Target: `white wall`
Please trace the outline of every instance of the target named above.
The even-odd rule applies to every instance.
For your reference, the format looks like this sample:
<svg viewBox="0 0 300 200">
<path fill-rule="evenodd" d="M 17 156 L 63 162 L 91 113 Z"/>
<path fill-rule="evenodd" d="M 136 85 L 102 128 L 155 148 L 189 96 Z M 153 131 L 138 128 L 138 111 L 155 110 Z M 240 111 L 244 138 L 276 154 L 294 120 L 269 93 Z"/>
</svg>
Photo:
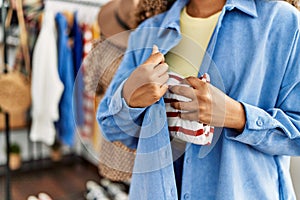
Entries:
<svg viewBox="0 0 300 200">
<path fill-rule="evenodd" d="M 28 160 L 31 156 L 30 154 L 29 156 L 27 138 L 26 131 L 24 130 L 19 130 L 17 131 L 12 131 L 12 133 L 10 135 L 10 143 L 16 142 L 20 145 L 22 152 L 22 159 L 24 160 Z M 5 135 L 3 131 L 0 131 L 0 165 L 1 165 L 5 164 L 6 160 L 6 140 Z M 43 152 L 41 152 L 45 155 L 49 154 L 48 153 L 46 149 L 47 148 L 42 148 L 46 150 Z M 35 152 L 33 156 L 38 156 L 37 152 Z"/>
<path fill-rule="evenodd" d="M 293 157 L 291 161 L 291 171 L 294 187 L 296 193 L 297 199 L 299 199 L 300 200 L 300 157 Z"/>
<path fill-rule="evenodd" d="M 27 161 L 33 159 L 40 159 L 49 158 L 50 154 L 50 147 L 44 144 L 40 143 L 35 143 L 31 142 L 27 136 L 27 131 L 23 129 L 21 130 L 15 130 L 11 131 L 10 136 L 10 141 L 11 145 L 14 141 L 15 142 L 19 144 L 21 148 L 21 153 L 22 159 L 23 161 Z M 4 131 L 0 131 L 0 165 L 4 165 L 6 162 L 6 139 Z M 68 154 L 71 152 L 73 152 L 79 155 L 81 155 L 82 149 L 81 145 L 79 141 L 80 140 L 76 140 L 74 147 L 72 148 L 65 146 L 62 148 L 63 154 Z M 31 148 L 28 146 L 31 145 Z"/>
</svg>

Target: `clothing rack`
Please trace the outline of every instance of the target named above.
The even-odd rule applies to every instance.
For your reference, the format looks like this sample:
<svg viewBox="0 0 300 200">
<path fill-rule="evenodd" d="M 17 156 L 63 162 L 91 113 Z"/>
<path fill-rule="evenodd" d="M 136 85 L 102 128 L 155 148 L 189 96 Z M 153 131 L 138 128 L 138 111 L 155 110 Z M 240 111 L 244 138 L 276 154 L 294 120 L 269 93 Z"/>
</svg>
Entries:
<svg viewBox="0 0 300 200">
<path fill-rule="evenodd" d="M 58 2 L 67 3 L 78 4 L 88 6 L 96 7 L 100 7 L 106 2 L 108 1 L 103 1 L 103 0 L 99 2 L 98 0 L 97 2 L 95 1 L 79 0 L 46 0 L 46 2 Z"/>
<path fill-rule="evenodd" d="M 5 187 L 5 200 L 11 200 L 11 175 L 13 175 L 9 166 L 10 158 L 9 159 L 10 141 L 10 136 L 11 132 L 9 124 L 10 124 L 10 114 L 3 110 L 1 110 L 1 104 L 0 107 L 0 114 L 4 114 L 5 118 L 5 133 L 6 153 L 5 174 L 5 185 L 2 186 Z M 99 8 L 107 2 L 107 0 L 98 0 L 98 2 L 90 0 L 91 1 L 85 0 L 45 0 L 45 3 L 57 3 L 57 2 L 73 4 L 82 5 L 92 7 Z M 2 24 L 4 25 L 7 13 L 7 8 L 9 8 L 9 4 L 8 0 L 0 0 L 2 2 L 1 9 Z M 7 35 L 7 31 L 4 26 L 3 26 L 2 30 L 4 47 L 4 63 L 7 63 L 8 59 L 8 51 L 6 43 Z M 31 150 L 27 151 L 32 153 L 31 145 L 27 145 Z M 74 156 L 74 152 L 71 152 L 71 156 Z M 44 163 L 42 160 L 41 164 L 50 164 L 48 163 Z M 28 135 L 28 139 L 29 137 L 29 131 L 30 133 L 29 129 L 27 133 Z M 5 68 L 4 73 L 8 72 Z"/>
</svg>

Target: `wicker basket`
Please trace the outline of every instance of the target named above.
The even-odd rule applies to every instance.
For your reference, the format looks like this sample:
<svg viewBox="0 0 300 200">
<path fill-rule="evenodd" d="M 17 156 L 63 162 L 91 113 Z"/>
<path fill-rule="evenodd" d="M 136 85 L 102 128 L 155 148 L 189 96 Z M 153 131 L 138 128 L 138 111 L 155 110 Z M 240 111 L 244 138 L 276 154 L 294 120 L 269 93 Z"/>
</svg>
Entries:
<svg viewBox="0 0 300 200">
<path fill-rule="evenodd" d="M 83 63 L 86 72 L 85 83 L 86 90 L 95 94 L 96 93 L 95 103 L 95 107 L 97 107 L 103 96 L 122 60 L 125 50 L 125 48 L 116 45 L 109 40 L 101 41 L 100 40 L 95 42 L 92 50 L 85 59 Z M 100 136 L 99 161 L 99 167 L 98 165 L 100 175 L 113 181 L 127 181 L 131 178 L 133 166 L 135 158 L 135 150 L 129 148 L 120 142 L 119 141 L 111 143 Z"/>
<path fill-rule="evenodd" d="M 84 69 L 86 74 L 85 79 L 85 89 L 92 93 L 97 93 L 97 95 L 102 95 L 105 91 L 109 85 L 112 79 L 122 60 L 126 49 L 124 47 L 116 45 L 112 41 L 108 40 L 98 40 L 94 42 L 93 48 L 86 57 L 83 62 Z"/>
<path fill-rule="evenodd" d="M 101 144 L 101 151 L 100 156 L 99 171 L 100 175 L 113 181 L 129 181 L 132 175 L 133 166 L 136 153 L 135 150 L 129 148 L 120 142 L 112 142 L 114 143 L 109 142 L 104 139 L 102 139 Z"/>
</svg>

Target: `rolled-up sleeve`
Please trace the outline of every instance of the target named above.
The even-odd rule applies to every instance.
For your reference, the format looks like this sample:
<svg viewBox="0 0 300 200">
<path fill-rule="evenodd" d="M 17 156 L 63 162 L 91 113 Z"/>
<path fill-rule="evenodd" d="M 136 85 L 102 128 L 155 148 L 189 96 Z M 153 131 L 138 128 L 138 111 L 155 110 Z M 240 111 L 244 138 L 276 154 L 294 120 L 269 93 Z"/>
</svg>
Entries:
<svg viewBox="0 0 300 200">
<path fill-rule="evenodd" d="M 100 104 L 99 109 L 97 113 L 97 118 L 99 123 L 101 127 L 102 133 L 105 138 L 110 141 L 120 141 L 129 147 L 136 148 L 137 139 L 139 134 L 140 126 L 141 126 L 138 120 L 146 108 L 132 108 L 128 106 L 126 102 L 122 96 L 122 91 L 125 80 L 122 83 L 113 95 L 110 100 L 106 99 Z"/>
<path fill-rule="evenodd" d="M 275 108 L 265 109 L 265 110 L 249 104 L 242 102 L 245 110 L 246 118 L 246 124 L 242 133 L 237 135 L 232 131 L 228 131 L 226 134 L 227 138 L 241 142 L 250 145 L 256 149 L 265 153 L 273 155 L 281 155 L 300 156 L 300 55 L 300 50 L 299 29 L 295 35 L 294 45 L 291 51 L 287 67 L 284 75 Z"/>
</svg>

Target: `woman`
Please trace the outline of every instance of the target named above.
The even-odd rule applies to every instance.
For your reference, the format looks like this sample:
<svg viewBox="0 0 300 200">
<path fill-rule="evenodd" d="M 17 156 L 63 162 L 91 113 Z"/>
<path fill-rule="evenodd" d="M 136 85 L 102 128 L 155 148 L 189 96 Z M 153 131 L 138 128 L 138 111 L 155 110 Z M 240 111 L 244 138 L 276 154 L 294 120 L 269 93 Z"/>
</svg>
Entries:
<svg viewBox="0 0 300 200">
<path fill-rule="evenodd" d="M 130 191 L 131 199 L 247 199 L 295 199 L 289 171 L 289 156 L 300 155 L 300 104 L 295 104 L 300 97 L 300 57 L 300 41 L 299 37 L 300 23 L 300 14 L 296 9 L 281 1 L 259 1 L 249 0 L 245 1 L 221 0 L 183 0 L 175 3 L 169 11 L 146 21 L 130 35 L 128 50 L 106 94 L 99 107 L 97 117 L 105 137 L 112 141 L 120 140 L 129 147 L 137 148 L 137 153 Z M 202 147 L 188 142 L 182 161 L 175 164 L 175 173 L 174 171 L 169 133 L 163 96 L 168 89 L 165 84 L 168 78 L 168 60 L 166 60 L 171 49 L 179 45 L 184 34 L 192 33 L 193 29 L 183 33 L 181 29 L 184 15 L 192 23 L 215 15 L 219 15 L 213 33 L 207 37 L 209 41 L 206 50 L 198 75 L 208 73 L 211 77 L 211 84 L 202 82 L 194 76 L 184 79 L 191 87 L 176 87 L 169 89 L 174 93 L 191 98 L 190 102 L 175 102 L 171 105 L 182 112 L 178 115 L 184 119 L 202 122 L 216 127 L 221 133 L 219 140 L 215 141 L 215 146 L 204 158 L 200 156 Z M 189 50 L 188 45 L 185 50 Z"/>
</svg>

